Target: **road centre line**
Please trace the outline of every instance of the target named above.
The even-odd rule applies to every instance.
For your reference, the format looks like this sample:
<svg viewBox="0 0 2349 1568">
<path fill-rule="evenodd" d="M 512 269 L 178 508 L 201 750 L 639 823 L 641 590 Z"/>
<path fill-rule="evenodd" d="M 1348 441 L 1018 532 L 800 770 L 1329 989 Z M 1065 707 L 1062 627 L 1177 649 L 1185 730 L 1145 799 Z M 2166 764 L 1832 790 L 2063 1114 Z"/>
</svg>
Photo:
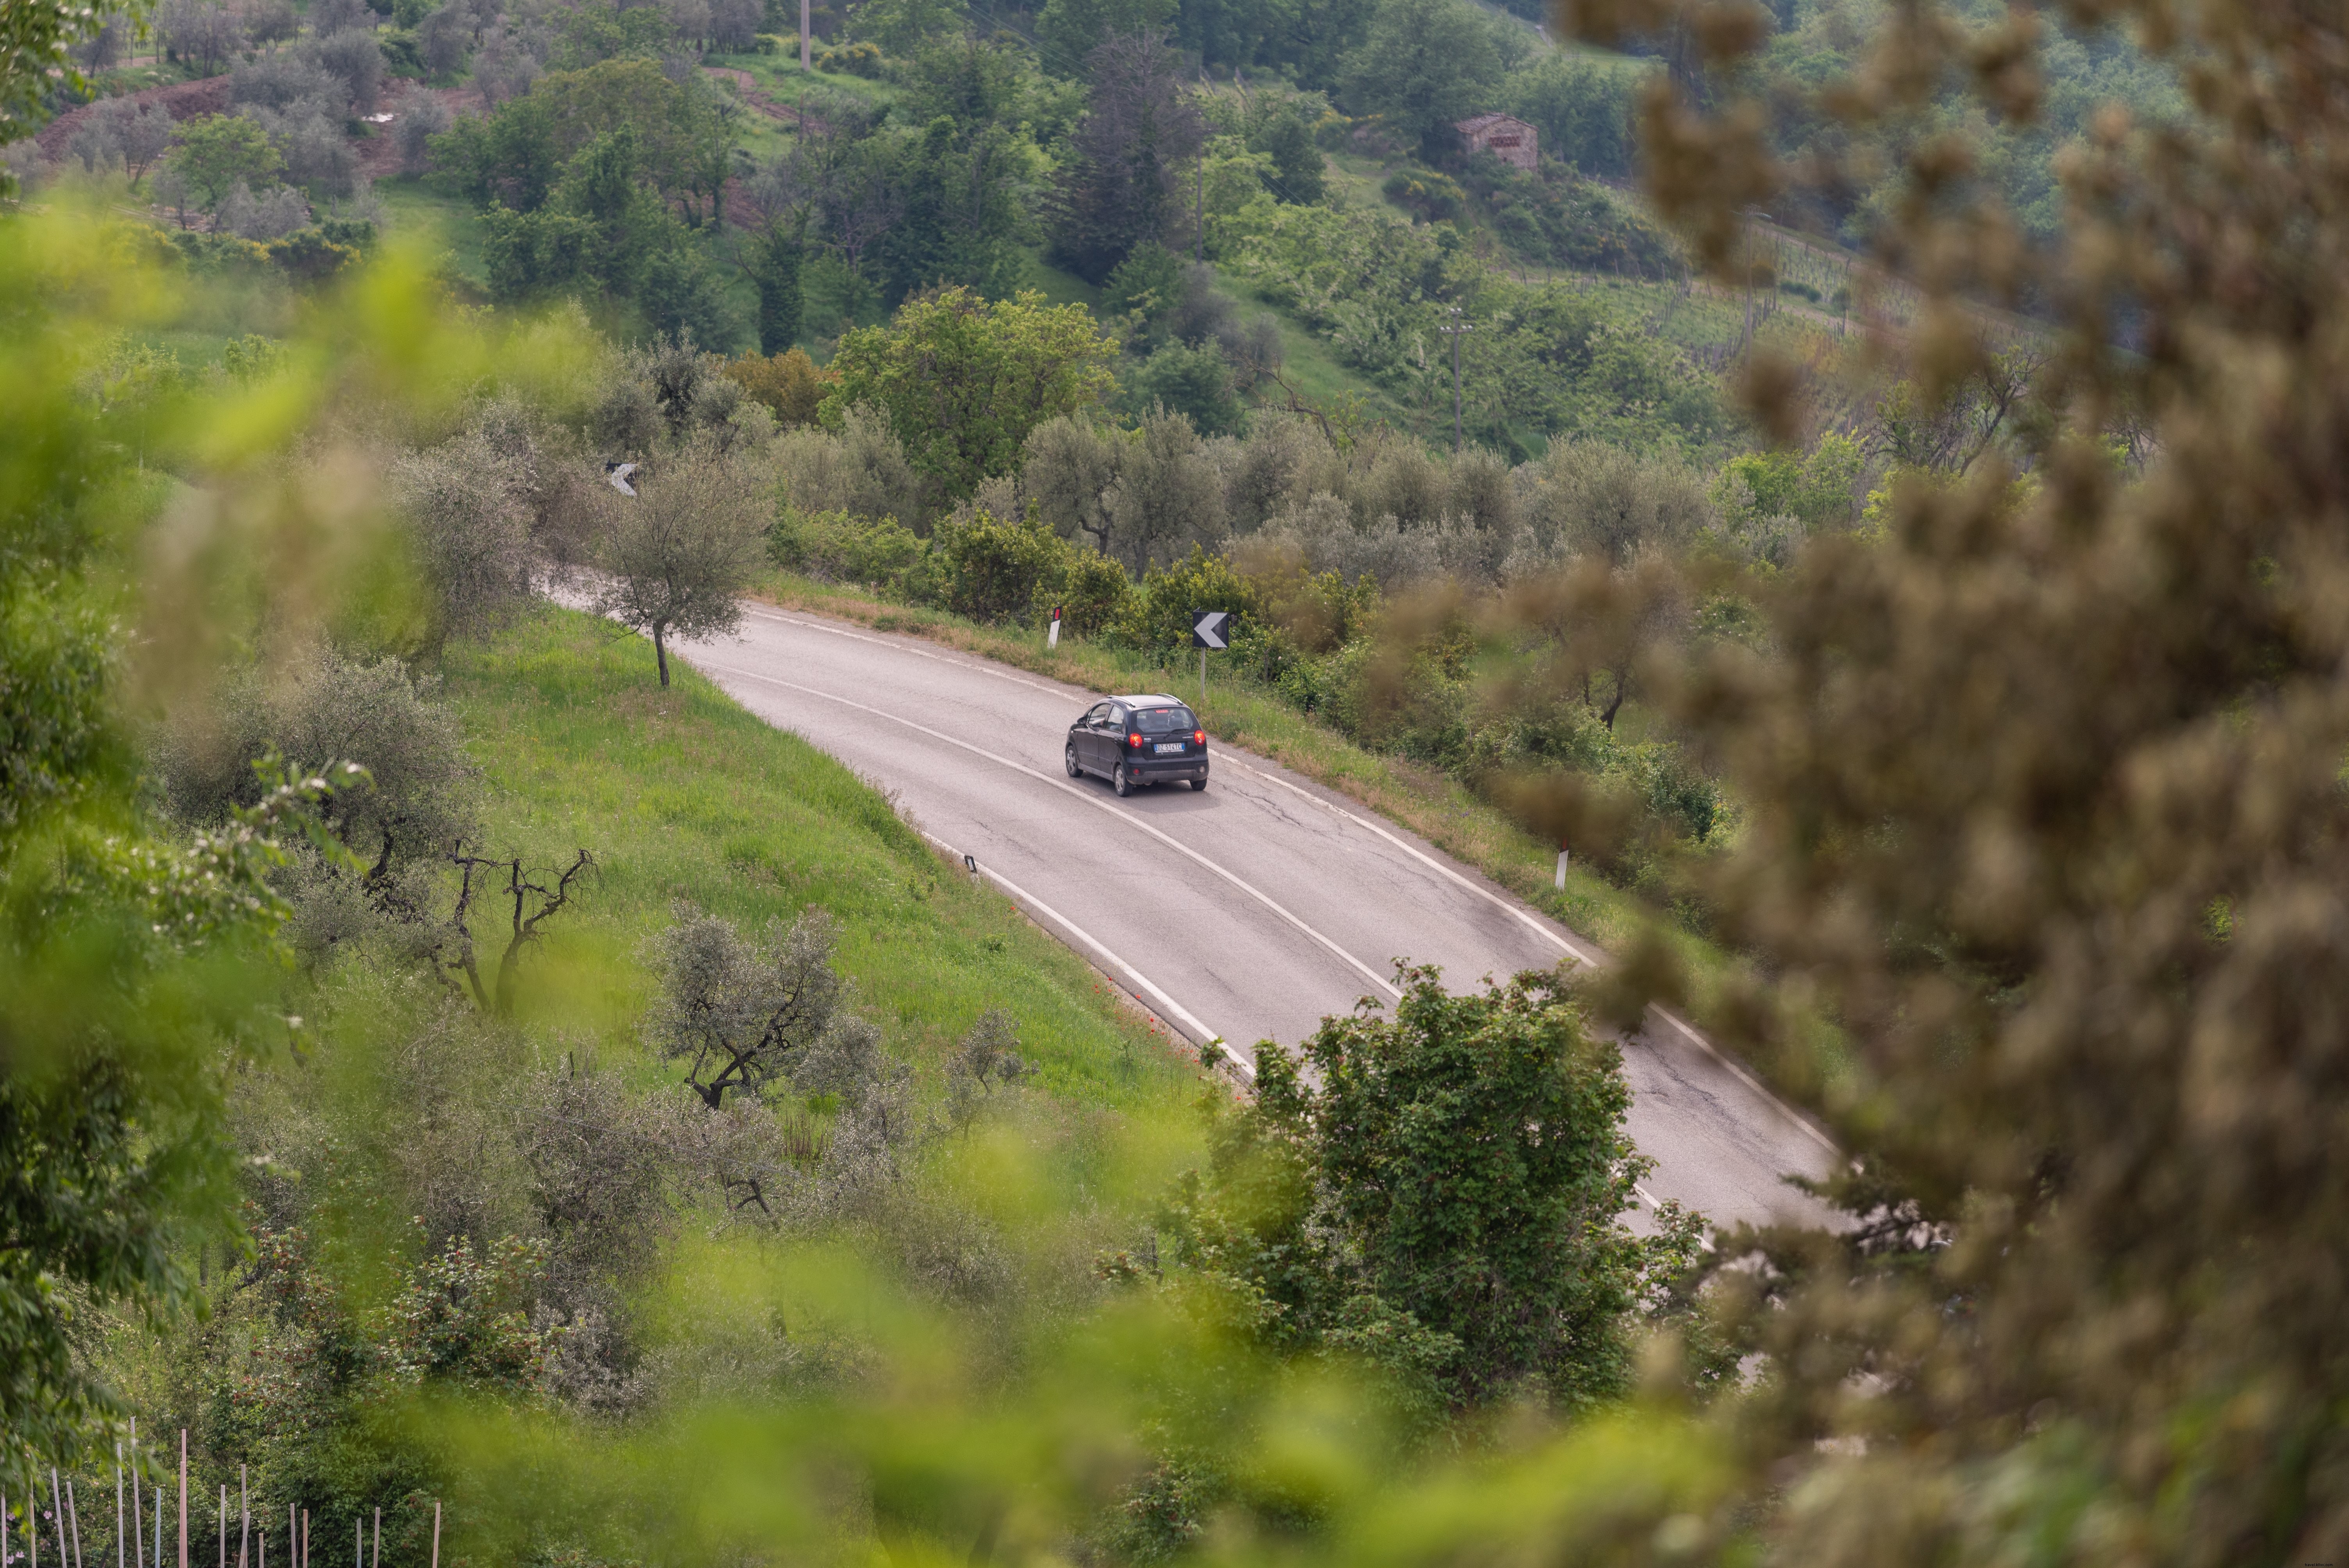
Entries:
<svg viewBox="0 0 2349 1568">
<path fill-rule="evenodd" d="M 1158 1004 L 1159 1008 L 1192 1032 L 1195 1044 L 1223 1046 L 1222 1037 L 1174 1001 L 1169 995 L 1077 923 L 972 855 L 968 862 L 999 886 L 1016 903 L 1029 906 L 1065 930 Z M 1252 1065 L 1226 1049 L 1226 1057 L 1252 1082 L 1255 1076 Z M 922 836 L 952 857 L 959 853 L 945 841 L 925 831 Z"/>
<path fill-rule="evenodd" d="M 1245 892 L 1392 997 L 1401 998 L 1400 989 L 1278 902 L 1235 873 L 1135 816 L 1099 799 L 1066 782 L 921 724 L 841 696 L 756 672 L 699 661 L 704 667 L 798 692 L 850 707 L 905 727 L 1022 774 L 1102 810 L 1153 837 Z"/>
<path fill-rule="evenodd" d="M 1568 939 L 1530 913 L 1432 858 L 1387 830 L 1288 780 L 1226 755 L 1225 762 L 1280 787 L 1367 830 L 1452 882 L 1494 904 L 1578 961 L 1599 967 L 1605 958 Z M 1651 1010 L 1830 1153 L 1842 1153 L 1837 1143 L 1767 1087 L 1757 1077 L 1669 1010 L 1655 1005 Z M 951 658 L 892 639 L 862 634 L 771 611 L 751 611 L 755 616 L 874 645 L 988 676 L 1065 700 L 1068 693 L 1020 676 L 988 662 Z M 1291 916 L 1287 917 L 1336 952 L 1340 951 Z M 1368 974 L 1366 967 L 1340 952 L 1350 964 Z M 1392 986 L 1380 980 L 1381 988 L 1397 995 Z M 1046 782 L 1060 783 L 1038 773 Z"/>
<path fill-rule="evenodd" d="M 1562 935 L 1530 913 L 1433 859 L 1387 830 L 1289 781 L 1260 769 L 1227 757 L 1226 763 L 1257 776 L 1369 830 L 1444 878 L 1497 907 L 1579 962 L 1598 966 L 1603 960 Z"/>
<path fill-rule="evenodd" d="M 1266 779 L 1369 830 L 1442 876 L 1494 904 L 1580 962 L 1596 965 L 1602 961 L 1520 907 L 1497 895 L 1425 854 L 1385 829 L 1288 780 L 1227 756 L 1226 763 Z M 970 663 L 894 641 L 770 612 L 761 616 L 790 624 L 871 644 L 982 673 L 1060 698 L 1068 695 L 983 662 Z"/>
</svg>

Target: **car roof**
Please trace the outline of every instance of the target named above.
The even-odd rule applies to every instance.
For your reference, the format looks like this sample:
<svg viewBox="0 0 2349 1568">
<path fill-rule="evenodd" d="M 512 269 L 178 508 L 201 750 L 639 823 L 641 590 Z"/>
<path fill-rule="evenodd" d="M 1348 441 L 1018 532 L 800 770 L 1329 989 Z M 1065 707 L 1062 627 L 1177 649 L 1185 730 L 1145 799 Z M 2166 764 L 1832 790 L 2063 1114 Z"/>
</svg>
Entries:
<svg viewBox="0 0 2349 1568">
<path fill-rule="evenodd" d="M 1106 700 L 1133 706 L 1163 706 L 1182 707 L 1186 706 L 1179 699 L 1164 694 L 1133 694 L 1112 696 Z"/>
</svg>

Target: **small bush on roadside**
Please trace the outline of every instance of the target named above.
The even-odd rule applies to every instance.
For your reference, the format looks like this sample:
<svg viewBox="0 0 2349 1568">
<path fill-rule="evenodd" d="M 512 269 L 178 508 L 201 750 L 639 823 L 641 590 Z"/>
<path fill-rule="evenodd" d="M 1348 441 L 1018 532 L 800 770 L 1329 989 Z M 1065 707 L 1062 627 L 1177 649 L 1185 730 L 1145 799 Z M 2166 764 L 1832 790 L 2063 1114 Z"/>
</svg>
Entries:
<svg viewBox="0 0 2349 1568">
<path fill-rule="evenodd" d="M 1076 635 L 1093 636 L 1115 625 L 1130 610 L 1135 599 L 1135 588 L 1121 562 L 1080 545 L 1068 549 L 1057 601 L 1063 611 L 1064 631 Z"/>
<path fill-rule="evenodd" d="M 977 620 L 998 622 L 1021 619 L 1055 591 L 1062 581 L 1071 547 L 1046 526 L 1033 508 L 1019 520 L 999 519 L 983 509 L 967 519 L 939 523 L 934 539 L 945 562 L 946 607 Z"/>
<path fill-rule="evenodd" d="M 770 556 L 780 566 L 824 581 L 854 583 L 875 587 L 915 602 L 929 602 L 935 579 L 930 545 L 890 515 L 870 520 L 839 510 L 803 511 L 786 506 L 769 533 Z"/>
<path fill-rule="evenodd" d="M 1140 592 L 1119 630 L 1125 640 L 1136 647 L 1170 654 L 1189 647 L 1196 612 L 1222 609 L 1239 617 L 1243 628 L 1254 624 L 1263 608 L 1251 585 L 1223 554 L 1213 554 L 1195 545 L 1189 556 L 1146 573 Z"/>
</svg>

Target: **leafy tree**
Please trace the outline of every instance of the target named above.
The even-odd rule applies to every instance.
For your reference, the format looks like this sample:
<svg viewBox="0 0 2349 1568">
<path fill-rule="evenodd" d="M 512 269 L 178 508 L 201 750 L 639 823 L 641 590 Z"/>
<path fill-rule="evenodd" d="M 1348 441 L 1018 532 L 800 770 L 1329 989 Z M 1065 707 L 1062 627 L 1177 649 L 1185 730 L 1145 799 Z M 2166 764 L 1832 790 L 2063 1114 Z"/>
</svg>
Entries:
<svg viewBox="0 0 2349 1568">
<path fill-rule="evenodd" d="M 854 36 L 875 44 L 889 57 L 911 57 L 926 46 L 936 46 L 942 40 L 964 36 L 968 18 L 956 0 L 868 0 L 853 13 Z"/>
<path fill-rule="evenodd" d="M 485 203 L 494 200 L 517 211 L 531 212 L 548 201 L 570 163 L 593 141 L 624 133 L 631 139 L 635 179 L 649 185 L 654 198 L 698 213 L 717 200 L 710 189 L 709 165 L 730 147 L 730 133 L 708 88 L 697 78 L 682 86 L 668 79 L 656 61 L 625 57 L 539 77 L 528 92 L 483 117 L 463 119 L 431 142 L 434 156 Z"/>
<path fill-rule="evenodd" d="M 946 563 L 945 583 L 947 606 L 961 614 L 989 622 L 1024 619 L 1058 587 L 1071 547 L 1031 510 L 1024 517 L 999 519 L 982 509 L 968 519 L 941 522 L 934 537 Z"/>
<path fill-rule="evenodd" d="M 724 374 L 740 384 L 750 397 L 768 407 L 781 427 L 807 425 L 815 421 L 828 379 L 802 348 L 792 347 L 785 351 L 765 356 L 747 354 L 727 363 Z"/>
<path fill-rule="evenodd" d="M 1634 173 L 1633 123 L 1639 89 L 1649 67 L 1559 49 L 1544 53 L 1524 67 L 1507 74 L 1492 106 L 1536 126 L 1541 152 L 1586 174 L 1623 180 Z"/>
<path fill-rule="evenodd" d="M 1125 343 L 1130 351 L 1146 353 L 1156 338 L 1155 329 L 1182 301 L 1185 284 L 1184 263 L 1164 245 L 1152 240 L 1135 246 L 1102 281 L 1101 309 L 1105 319 L 1115 322 L 1123 318 L 1127 326 Z"/>
<path fill-rule="evenodd" d="M 1138 415 L 1155 409 L 1182 415 L 1200 436 L 1234 436 L 1243 431 L 1247 419 L 1237 392 L 1232 366 L 1218 346 L 1211 342 L 1189 347 L 1177 341 L 1162 346 L 1127 372 L 1123 384 L 1123 399 L 1129 410 Z"/>
<path fill-rule="evenodd" d="M 780 222 L 771 222 L 744 240 L 745 264 L 759 297 L 758 330 L 760 349 L 766 355 L 780 355 L 792 348 L 799 335 L 804 308 L 802 278 L 805 252 L 804 239 L 796 232 L 787 231 Z"/>
<path fill-rule="evenodd" d="M 1050 249 L 1054 261 L 1092 282 L 1101 282 L 1140 244 L 1167 237 L 1181 217 L 1180 179 L 1203 146 L 1206 124 L 1184 91 L 1174 57 L 1152 36 L 1130 34 L 1102 43 L 1087 58 L 1093 83 L 1087 111 L 1071 135 L 1055 204 Z"/>
<path fill-rule="evenodd" d="M 283 160 L 261 126 L 244 116 L 212 115 L 183 121 L 179 128 L 180 146 L 169 156 L 171 168 L 201 198 L 206 208 L 217 206 L 234 186 L 260 184 L 279 170 Z"/>
<path fill-rule="evenodd" d="M 98 168 L 119 159 L 134 190 L 144 174 L 171 147 L 176 133 L 169 113 L 157 105 L 141 105 L 129 98 L 117 98 L 101 101 L 71 145 L 88 167 Z"/>
<path fill-rule="evenodd" d="M 688 1084 L 711 1111 L 720 1110 L 728 1092 L 754 1098 L 808 1057 L 844 1008 L 843 986 L 831 965 L 835 929 L 828 915 L 812 910 L 786 929 L 780 921 L 770 922 L 763 945 L 748 942 L 723 918 L 708 914 L 682 920 L 664 933 L 657 944 L 662 992 L 645 1021 L 646 1038 L 664 1058 L 686 1063 Z"/>
<path fill-rule="evenodd" d="M 1493 25 L 1462 0 L 1381 0 L 1361 46 L 1346 59 L 1345 77 L 1347 98 L 1359 112 L 1379 115 L 1382 125 L 1429 160 L 1446 159 L 1459 150 L 1455 122 L 1493 107 L 1488 101 L 1502 77 L 1502 62 L 1493 36 Z"/>
<path fill-rule="evenodd" d="M 2109 14 L 2192 81 L 2199 115 L 2173 129 L 2106 105 L 2065 179 L 2065 204 L 2045 249 L 2014 243 L 2023 216 L 1971 137 L 1951 137 L 1888 168 L 1886 253 L 1932 257 L 1909 360 L 1926 409 L 1988 366 L 1979 302 L 2035 300 L 2056 373 L 2023 391 L 2016 441 L 1982 452 L 1961 483 L 1909 477 L 1884 497 L 1881 532 L 1816 540 L 1762 593 L 1753 639 L 1670 662 L 1659 707 L 1723 760 L 1743 819 L 1730 854 L 1695 872 L 1726 933 L 1805 994 L 1740 985 L 1720 1008 L 1723 1038 L 1819 1106 L 1857 1158 L 1827 1187 L 1848 1219 L 1832 1233 L 1784 1230 L 1724 1239 L 1717 1289 L 1728 1327 L 1771 1371 L 1706 1433 L 1733 1444 L 1689 1551 L 1729 1562 L 1750 1548 L 1825 1568 L 1893 1562 L 2323 1563 L 2349 1541 L 2349 1485 L 2339 1413 L 2349 1394 L 2349 1337 L 2335 1282 L 2349 1264 L 2349 1078 L 2338 1019 L 2349 1013 L 2349 800 L 2342 788 L 2349 626 L 2332 608 L 2348 558 L 2349 460 L 2328 431 L 2344 418 L 2349 276 L 2325 260 L 2347 241 L 2336 173 L 2306 159 L 2349 126 L 2349 73 L 2326 17 L 2262 5 L 2210 8 L 2168 33 L 2161 6 L 2130 3 Z M 1839 67 L 1806 79 L 1735 50 L 1702 97 L 1678 90 L 1643 120 L 1656 201 L 1724 275 L 1751 207 L 1830 201 L 1916 127 L 1917 96 L 1874 98 Z M 1875 36 L 1864 80 L 1939 84 L 1982 119 L 2047 123 L 2046 67 L 2073 40 L 2017 25 L 1973 36 L 1933 19 Z M 1767 353 L 1750 374 L 1748 406 L 1785 441 L 1801 377 Z M 1689 979 L 1657 939 L 1609 1004 L 1618 1017 Z M 1812 117 L 1835 130 L 1781 160 L 1772 128 Z M 1562 1557 L 1603 1551 L 1594 1532 L 1547 1548 Z M 1548 826 L 1586 822 L 1556 789 Z M 1814 1030 L 1835 1020 L 1832 1066 Z"/>
<path fill-rule="evenodd" d="M 1622 1125 L 1630 1099 L 1614 1048 L 1591 1037 L 1581 1011 L 1553 977 L 1528 974 L 1474 995 L 1447 995 L 1433 968 L 1399 968 L 1405 989 L 1391 1020 L 1362 1007 L 1351 1017 L 1327 1019 L 1302 1047 L 1303 1066 L 1277 1048 L 1259 1048 L 1253 1092 L 1239 1109 L 1211 1108 L 1211 1165 L 1185 1178 L 1166 1212 L 1175 1260 L 1260 1303 L 1257 1333 L 1282 1347 L 1346 1350 L 1379 1362 L 1444 1405 L 1474 1405 L 1532 1391 L 1566 1408 L 1587 1408 L 1619 1394 L 1630 1383 L 1631 1332 L 1650 1267 L 1677 1262 L 1691 1221 L 1668 1215 L 1664 1241 L 1645 1243 L 1622 1225 L 1643 1167 Z"/>
<path fill-rule="evenodd" d="M 1102 501 L 1111 525 L 1113 551 L 1135 573 L 1203 546 L 1220 546 L 1227 531 L 1219 478 L 1186 414 L 1155 407 L 1141 417 L 1136 437 L 1122 454 L 1118 479 Z"/>
<path fill-rule="evenodd" d="M 625 125 L 590 139 L 571 158 L 539 209 L 517 212 L 494 202 L 485 216 L 485 254 L 493 297 L 515 300 L 589 279 L 641 305 L 657 334 L 724 343 L 735 336 L 735 325 L 704 242 L 687 229 L 644 179 L 652 154 L 632 127 Z"/>
<path fill-rule="evenodd" d="M 236 20 L 224 6 L 209 0 L 166 0 L 157 10 L 155 26 L 169 57 L 190 62 L 200 76 L 213 76 L 243 41 Z"/>
<path fill-rule="evenodd" d="M 53 81 L 78 94 L 90 90 L 73 53 L 95 33 L 111 24 L 107 8 L 28 1 L 0 13 L 0 148 L 30 136 L 46 112 L 46 104 Z M 0 163 L 0 197 L 16 191 L 16 174 L 4 163 Z"/>
<path fill-rule="evenodd" d="M 1083 418 L 1060 415 L 1037 426 L 1023 446 L 1020 490 L 1038 509 L 1043 521 L 1065 538 L 1088 537 L 1100 555 L 1109 555 L 1111 521 L 1105 502 L 1119 476 L 1124 443 L 1117 434 Z"/>
<path fill-rule="evenodd" d="M 1116 345 L 1099 336 L 1090 313 L 1081 304 L 1050 306 L 1033 291 L 988 304 L 963 286 L 909 300 L 888 326 L 856 329 L 844 336 L 832 364 L 833 385 L 821 411 L 825 425 L 837 430 L 847 409 L 868 404 L 885 412 L 916 469 L 938 481 L 951 496 L 968 495 L 982 478 L 1009 472 L 1030 431 L 1052 416 L 1073 414 L 1101 401 L 1115 385 L 1109 368 Z"/>
<path fill-rule="evenodd" d="M 887 303 L 894 304 L 922 288 L 960 284 L 999 298 L 1017 284 L 1027 263 L 1019 243 L 1032 229 L 1027 204 L 1034 148 L 1010 128 L 990 121 L 964 121 L 942 115 L 898 145 L 895 177 L 896 218 L 880 239 L 880 257 L 888 278 Z"/>
<path fill-rule="evenodd" d="M 1292 101 L 1249 131 L 1249 149 L 1270 155 L 1275 165 L 1270 188 L 1278 200 L 1308 204 L 1321 202 L 1326 191 L 1326 162 L 1313 138 L 1313 131 Z"/>
<path fill-rule="evenodd" d="M 342 108 L 354 116 L 374 114 L 378 100 L 385 67 L 382 51 L 371 29 L 354 27 L 321 38 L 316 45 L 317 63 L 342 86 Z"/>
<path fill-rule="evenodd" d="M 638 493 L 603 500 L 602 560 L 609 580 L 595 600 L 598 612 L 652 636 L 661 686 L 669 686 L 667 640 L 672 636 L 694 637 L 729 633 L 740 623 L 740 595 L 764 560 L 764 532 L 772 514 L 764 490 L 753 476 L 726 456 L 710 437 L 702 434 L 654 462 L 634 485 Z"/>
</svg>

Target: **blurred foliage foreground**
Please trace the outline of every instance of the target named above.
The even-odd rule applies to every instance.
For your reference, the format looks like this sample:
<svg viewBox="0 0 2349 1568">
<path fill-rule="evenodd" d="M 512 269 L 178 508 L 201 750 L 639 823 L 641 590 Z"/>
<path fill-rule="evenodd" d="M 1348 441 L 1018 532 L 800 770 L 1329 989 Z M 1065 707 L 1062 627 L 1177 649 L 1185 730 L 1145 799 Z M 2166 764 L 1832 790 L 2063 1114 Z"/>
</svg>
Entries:
<svg viewBox="0 0 2349 1568">
<path fill-rule="evenodd" d="M 1724 925 L 1775 977 L 1727 1007 L 1723 1037 L 1766 1056 L 1823 1007 L 1848 1032 L 1860 1068 L 1826 1106 L 1861 1161 L 1837 1187 L 1856 1222 L 1839 1233 L 1723 1237 L 1701 1319 L 1630 1341 L 1594 1398 L 1541 1367 L 1583 1320 L 1557 1289 L 1614 1255 L 1605 1150 L 1556 1151 L 1571 1202 L 1541 1210 L 1557 1269 L 1519 1271 L 1504 1236 L 1460 1252 L 1490 1274 L 1429 1283 L 1443 1221 L 1394 1156 L 1468 1116 L 1330 1066 L 1388 1048 L 1330 1026 L 1317 1091 L 1281 1079 L 1213 1134 L 1217 1162 L 1162 1216 L 1170 1246 L 1103 1263 L 1127 1286 L 1084 1314 L 985 1324 L 855 1255 L 790 1243 L 676 1252 L 666 1279 L 672 1311 L 762 1320 L 841 1352 L 792 1399 L 710 1401 L 610 1423 L 526 1401 L 380 1408 L 436 1456 L 469 1555 L 486 1559 L 1040 1561 L 1191 1553 L 1216 1561 L 2338 1563 L 2349 1550 L 2349 45 L 2329 8 L 2218 0 L 2188 11 L 2147 1 L 2101 9 L 2180 67 L 2200 119 L 2147 131 L 2109 110 L 2065 162 L 2063 237 L 2033 250 L 1956 143 L 1918 142 L 1886 257 L 1930 296 L 1905 356 L 1929 389 L 1982 352 L 1963 301 L 2026 304 L 2054 322 L 2060 351 L 2032 393 L 2028 459 L 1896 497 L 1882 537 L 1821 541 L 1752 596 L 1763 636 L 1651 674 L 1660 702 L 1718 759 L 1747 812 L 1734 851 L 1700 870 Z M 130 311 L 88 230 L 8 228 L 9 801 L 8 1251 L 131 1260 L 112 1276 L 9 1281 L 12 1301 L 78 1291 L 166 1300 L 186 1249 L 170 1228 L 223 1172 L 205 1054 L 221 1037 L 283 1048 L 241 930 L 268 912 L 251 853 L 298 814 L 303 780 L 229 847 L 145 844 L 85 703 L 115 658 L 147 702 L 211 659 L 212 606 L 265 593 L 275 617 L 401 614 L 396 590 L 353 607 L 324 584 L 375 581 L 342 487 L 302 483 L 337 460 L 318 407 L 442 399 L 489 378 L 487 339 L 434 315 L 388 265 L 319 322 L 312 358 L 211 407 L 188 438 L 213 479 L 168 509 L 129 651 L 105 627 L 130 601 L 91 552 L 140 480 L 71 398 L 91 314 Z M 1653 83 L 1642 136 L 1661 206 L 1717 263 L 1746 208 L 1847 170 L 1774 162 L 1734 64 L 1761 36 L 1729 9 L 1630 1 L 1578 11 L 1578 28 L 1645 32 L 1715 67 Z M 2037 107 L 2030 15 L 1971 31 L 1921 7 L 1895 13 L 1859 77 L 1818 93 L 1816 112 L 1854 125 L 1894 123 L 1953 78 L 2017 120 Z M 1006 1164 L 987 1184 L 1040 1253 L 1081 1232 Z M 1446 1387 L 1471 1339 L 1515 1355 L 1538 1400 Z M 1676 985 L 1664 947 L 1630 953 L 1597 1004 L 1621 1010 Z M 120 1095 L 61 1098 L 61 1063 L 102 1035 Z M 102 1212 L 45 1201 L 71 1150 L 119 1192 Z M 1489 1099 L 1485 1143 L 1541 1144 L 1552 1111 Z M 2142 480 L 2117 472 L 2106 438 L 2125 418 L 2156 431 Z M 1527 594 L 1519 614 L 1605 613 L 1571 580 Z M 1499 1029 L 1500 993 L 1467 1038 L 1537 1041 L 1549 1015 Z M 1397 1304 L 1451 1302 L 1489 1287 L 1488 1305 L 1441 1325 Z M 1790 374 L 1758 357 L 1746 379 L 1765 418 Z M 1556 781 L 1534 802 L 1569 828 L 1592 805 Z M 24 1239 L 20 1215 L 57 1213 L 77 1229 Z"/>
</svg>

